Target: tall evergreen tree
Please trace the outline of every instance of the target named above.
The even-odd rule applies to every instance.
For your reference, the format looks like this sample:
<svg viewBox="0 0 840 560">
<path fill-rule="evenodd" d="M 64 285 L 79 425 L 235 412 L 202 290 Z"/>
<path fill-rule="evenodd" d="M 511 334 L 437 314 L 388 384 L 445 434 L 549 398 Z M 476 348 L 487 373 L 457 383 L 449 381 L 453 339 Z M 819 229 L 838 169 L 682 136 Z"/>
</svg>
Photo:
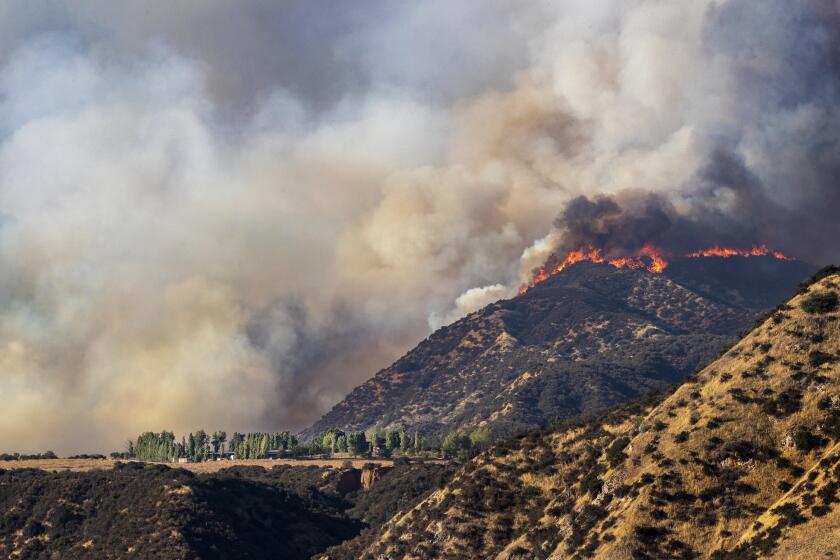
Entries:
<svg viewBox="0 0 840 560">
<path fill-rule="evenodd" d="M 396 433 L 392 431 L 385 431 L 385 449 L 389 451 L 393 450 L 395 448 L 399 445 L 398 441 L 398 437 Z"/>
<path fill-rule="evenodd" d="M 195 455 L 194 460 L 199 462 L 203 461 L 207 458 L 208 444 L 208 438 L 206 432 L 203 430 L 198 430 L 195 434 Z"/>
</svg>

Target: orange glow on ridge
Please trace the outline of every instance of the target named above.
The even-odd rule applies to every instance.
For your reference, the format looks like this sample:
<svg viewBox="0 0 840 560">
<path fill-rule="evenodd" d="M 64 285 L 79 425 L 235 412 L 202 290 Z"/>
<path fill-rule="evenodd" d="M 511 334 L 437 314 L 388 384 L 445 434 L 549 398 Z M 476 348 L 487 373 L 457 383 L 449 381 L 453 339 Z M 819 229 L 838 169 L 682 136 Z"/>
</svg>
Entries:
<svg viewBox="0 0 840 560">
<path fill-rule="evenodd" d="M 560 264 L 551 269 L 547 269 L 546 264 L 540 267 L 530 283 L 521 287 L 518 293 L 522 294 L 573 264 L 584 261 L 596 263 L 607 263 L 616 268 L 644 269 L 654 273 L 661 273 L 667 268 L 669 263 L 663 250 L 651 244 L 646 244 L 634 255 L 615 258 L 608 260 L 604 257 L 601 249 L 589 246 L 569 252 Z M 736 256 L 742 257 L 770 256 L 782 260 L 793 260 L 779 251 L 772 251 L 764 245 L 756 245 L 748 249 L 744 249 L 714 246 L 710 248 L 687 253 L 682 257 L 689 258 L 718 257 L 727 258 Z"/>
</svg>

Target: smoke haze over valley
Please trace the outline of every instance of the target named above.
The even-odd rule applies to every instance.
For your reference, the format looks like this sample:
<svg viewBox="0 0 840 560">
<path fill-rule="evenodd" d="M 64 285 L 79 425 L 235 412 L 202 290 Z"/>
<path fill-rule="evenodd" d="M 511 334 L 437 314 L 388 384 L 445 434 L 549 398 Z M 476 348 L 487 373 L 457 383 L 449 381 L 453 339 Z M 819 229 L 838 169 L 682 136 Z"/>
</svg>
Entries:
<svg viewBox="0 0 840 560">
<path fill-rule="evenodd" d="M 98 451 L 120 449 L 126 437 L 146 429 L 300 429 L 312 423 L 350 391 L 434 330 L 498 299 L 513 296 L 551 256 L 594 243 L 611 257 L 634 254 L 649 242 L 679 255 L 713 246 L 766 247 L 817 265 L 840 257 L 840 4 L 837 0 L 528 2 L 280 1 L 141 2 L 0 0 L 0 389 L 5 405 L 0 420 L 0 451 Z"/>
</svg>

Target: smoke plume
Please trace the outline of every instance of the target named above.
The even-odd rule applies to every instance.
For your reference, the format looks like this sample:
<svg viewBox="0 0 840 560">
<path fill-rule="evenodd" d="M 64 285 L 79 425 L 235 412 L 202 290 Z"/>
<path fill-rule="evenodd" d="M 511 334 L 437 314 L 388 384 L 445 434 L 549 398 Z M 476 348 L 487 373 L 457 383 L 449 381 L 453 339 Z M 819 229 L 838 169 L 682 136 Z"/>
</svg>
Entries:
<svg viewBox="0 0 840 560">
<path fill-rule="evenodd" d="M 111 451 L 141 429 L 301 429 L 350 390 L 436 328 L 507 294 L 554 252 L 587 240 L 621 253 L 649 241 L 679 250 L 699 245 L 763 243 L 816 264 L 840 257 L 840 188 L 840 4 L 830 0 L 752 2 L 747 0 L 562 2 L 421 2 L 374 0 L 339 4 L 320 0 L 192 3 L 10 0 L 0 3 L 0 389 L 5 398 L 0 431 L 0 451 Z"/>
</svg>

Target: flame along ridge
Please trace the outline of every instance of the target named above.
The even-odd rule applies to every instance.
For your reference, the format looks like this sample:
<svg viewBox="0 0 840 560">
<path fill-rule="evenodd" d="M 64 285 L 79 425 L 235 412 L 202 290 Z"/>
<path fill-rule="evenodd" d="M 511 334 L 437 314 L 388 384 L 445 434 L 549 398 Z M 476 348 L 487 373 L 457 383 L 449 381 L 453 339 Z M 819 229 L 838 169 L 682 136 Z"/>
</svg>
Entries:
<svg viewBox="0 0 840 560">
<path fill-rule="evenodd" d="M 602 249 L 589 246 L 569 252 L 561 263 L 548 270 L 545 264 L 539 268 L 531 282 L 521 287 L 518 293 L 522 294 L 573 264 L 584 261 L 596 263 L 607 263 L 616 268 L 644 269 L 654 273 L 661 273 L 668 267 L 669 261 L 664 251 L 653 245 L 647 244 L 634 255 L 610 259 L 604 258 Z M 681 257 L 688 258 L 722 257 L 720 258 L 770 256 L 782 260 L 794 260 L 781 252 L 768 249 L 766 245 L 755 245 L 748 249 L 716 246 L 687 253 Z"/>
<path fill-rule="evenodd" d="M 765 245 L 756 245 L 748 249 L 740 249 L 736 248 L 715 246 L 711 248 L 695 251 L 684 255 L 689 258 L 712 257 L 720 257 L 727 258 L 735 256 L 745 257 L 764 256 L 770 256 L 782 260 L 793 260 L 792 258 L 785 255 L 782 252 L 769 250 Z"/>
</svg>

